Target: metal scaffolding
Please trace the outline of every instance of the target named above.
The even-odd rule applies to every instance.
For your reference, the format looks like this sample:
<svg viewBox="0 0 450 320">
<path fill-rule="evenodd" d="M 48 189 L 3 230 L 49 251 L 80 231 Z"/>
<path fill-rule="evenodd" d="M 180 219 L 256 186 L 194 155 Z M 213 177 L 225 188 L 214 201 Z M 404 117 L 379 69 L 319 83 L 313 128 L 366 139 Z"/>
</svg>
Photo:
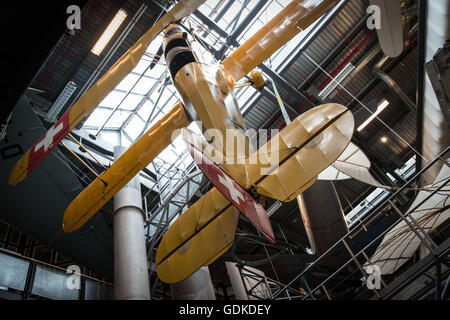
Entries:
<svg viewBox="0 0 450 320">
<path fill-rule="evenodd" d="M 373 265 L 371 260 L 366 253 L 367 249 L 373 245 L 397 225 L 396 223 L 382 232 L 362 249 L 356 253 L 350 247 L 349 242 L 359 233 L 365 230 L 365 226 L 369 224 L 386 210 L 392 209 L 399 217 L 397 221 L 404 221 L 412 232 L 418 237 L 423 245 L 428 249 L 431 254 L 431 260 L 418 272 L 412 277 L 406 279 L 402 285 L 395 286 L 395 291 L 387 293 L 388 288 L 391 284 L 381 279 L 381 289 L 373 289 L 374 298 L 379 299 L 386 299 L 392 296 L 420 276 L 434 267 L 435 299 L 440 300 L 448 288 L 447 281 L 443 291 L 442 288 L 442 273 L 448 273 L 448 268 L 442 268 L 441 264 L 448 266 L 448 255 L 450 251 L 450 242 L 446 241 L 438 247 L 431 239 L 429 235 L 411 215 L 413 212 L 429 199 L 443 190 L 448 191 L 444 189 L 450 182 L 450 176 L 443 179 L 435 189 L 423 200 L 404 214 L 397 208 L 394 202 L 401 194 L 402 191 L 411 186 L 432 166 L 439 161 L 443 162 L 443 165 L 450 167 L 444 159 L 450 149 L 448 146 L 444 151 L 420 171 L 418 172 L 401 187 L 379 206 L 360 221 L 344 236 L 317 259 L 301 272 L 294 277 L 290 282 L 273 294 L 273 299 L 280 299 L 287 290 L 293 289 L 292 284 L 298 280 L 303 279 L 306 288 L 311 287 L 312 289 L 307 289 L 308 293 L 301 299 L 329 299 L 333 297 L 329 294 L 346 280 L 353 279 L 357 279 L 361 280 L 361 289 L 370 276 L 364 268 L 364 264 Z M 351 258 L 322 281 L 311 286 L 306 281 L 306 276 L 312 274 L 334 249 L 342 245 L 346 248 Z M 342 274 L 351 269 L 350 275 L 347 273 L 342 281 L 337 281 L 337 276 Z"/>
<path fill-rule="evenodd" d="M 274 298 L 274 293 L 279 291 L 284 285 L 281 283 L 264 275 L 259 274 L 247 268 L 242 264 L 237 264 L 238 269 L 245 289 L 248 297 L 251 299 L 256 299 L 261 300 Z M 303 298 L 305 295 L 305 293 L 298 290 L 290 287 L 283 291 L 282 295 L 277 299 L 282 300 L 297 300 Z"/>
<path fill-rule="evenodd" d="M 173 221 L 186 210 L 192 198 L 197 192 L 207 182 L 203 183 L 203 174 L 197 169 L 195 164 L 188 153 L 186 152 L 179 155 L 173 163 L 169 163 L 161 158 L 156 159 L 153 164 L 157 173 L 157 182 L 159 197 L 155 199 L 151 202 L 147 204 L 147 197 L 150 191 L 144 196 L 144 201 L 147 219 L 146 224 L 146 228 L 147 248 L 149 265 L 153 266 L 152 262 L 156 255 L 157 245 Z M 153 267 L 149 268 L 154 271 Z"/>
</svg>

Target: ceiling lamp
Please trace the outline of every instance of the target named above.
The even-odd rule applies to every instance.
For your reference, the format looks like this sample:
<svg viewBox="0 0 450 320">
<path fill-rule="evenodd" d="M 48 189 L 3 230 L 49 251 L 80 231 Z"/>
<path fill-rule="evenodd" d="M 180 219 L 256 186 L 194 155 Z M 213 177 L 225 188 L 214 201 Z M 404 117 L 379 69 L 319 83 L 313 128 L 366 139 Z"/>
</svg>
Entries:
<svg viewBox="0 0 450 320">
<path fill-rule="evenodd" d="M 381 103 L 377 108 L 377 109 L 362 125 L 357 128 L 357 131 L 360 132 L 374 119 L 390 104 L 385 98 Z"/>
<path fill-rule="evenodd" d="M 124 10 L 120 9 L 115 16 L 101 36 L 91 51 L 93 53 L 98 56 L 99 56 L 109 42 L 113 36 L 117 31 L 125 19 L 127 15 L 127 14 Z"/>
</svg>

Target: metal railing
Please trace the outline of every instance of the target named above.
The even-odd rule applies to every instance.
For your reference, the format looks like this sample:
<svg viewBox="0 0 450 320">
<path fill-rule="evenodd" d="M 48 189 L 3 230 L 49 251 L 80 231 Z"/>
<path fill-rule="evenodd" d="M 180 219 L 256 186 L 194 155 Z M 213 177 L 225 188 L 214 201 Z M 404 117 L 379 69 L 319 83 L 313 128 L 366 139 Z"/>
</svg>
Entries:
<svg viewBox="0 0 450 320">
<path fill-rule="evenodd" d="M 5 294 L 7 292 L 13 294 L 20 295 L 22 299 L 39 298 L 59 300 L 110 300 L 114 299 L 114 295 L 113 284 L 79 273 L 75 273 L 70 269 L 66 269 L 37 260 L 32 258 L 26 257 L 14 252 L 0 248 L 0 286 Z"/>
<path fill-rule="evenodd" d="M 247 268 L 241 264 L 237 264 L 238 269 L 245 289 L 248 297 L 261 300 L 269 299 L 273 299 L 273 293 L 278 291 L 283 285 L 283 284 L 264 275 L 259 274 L 254 271 Z M 304 298 L 305 294 L 297 289 L 289 288 L 284 292 L 284 296 L 279 299 L 284 299 L 291 300 Z"/>
<path fill-rule="evenodd" d="M 291 289 L 292 284 L 302 278 L 304 282 L 308 292 L 302 299 L 315 299 L 314 294 L 320 292 L 325 293 L 326 298 L 330 299 L 329 292 L 324 286 L 353 263 L 357 268 L 350 274 L 355 276 L 354 273 L 359 271 L 362 279 L 367 279 L 369 274 L 364 270 L 362 260 L 372 265 L 373 264 L 365 251 L 372 246 L 385 235 L 395 227 L 398 223 L 394 223 L 371 241 L 358 252 L 354 253 L 348 244 L 355 235 L 364 229 L 364 227 L 369 221 L 373 221 L 382 214 L 385 209 L 390 206 L 399 216 L 398 222 L 403 220 L 409 228 L 420 240 L 423 245 L 434 255 L 436 246 L 428 234 L 411 215 L 416 210 L 424 203 L 443 189 L 450 181 L 450 177 L 446 177 L 428 196 L 405 214 L 402 213 L 395 205 L 393 201 L 404 190 L 409 186 L 418 180 L 420 176 L 440 160 L 445 166 L 449 166 L 444 157 L 448 152 L 450 148 L 448 146 L 442 153 L 412 177 L 401 187 L 372 212 L 368 214 L 364 219 L 360 221 L 344 236 L 312 263 L 285 285 L 273 294 L 273 299 L 279 299 L 284 292 Z M 324 261 L 332 251 L 337 249 L 343 245 L 351 258 L 324 280 L 317 285 L 313 289 L 309 289 L 305 276 L 310 273 Z M 378 291 L 374 289 L 375 296 L 379 296 Z M 387 284 L 382 281 L 384 288 Z"/>
</svg>

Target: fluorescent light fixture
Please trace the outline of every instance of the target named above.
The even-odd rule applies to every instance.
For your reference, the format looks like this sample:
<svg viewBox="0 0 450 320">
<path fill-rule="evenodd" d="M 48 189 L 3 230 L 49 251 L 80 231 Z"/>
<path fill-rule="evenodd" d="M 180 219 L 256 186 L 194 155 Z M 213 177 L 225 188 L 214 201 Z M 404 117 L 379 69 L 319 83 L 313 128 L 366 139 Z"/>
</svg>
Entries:
<svg viewBox="0 0 450 320">
<path fill-rule="evenodd" d="M 267 216 L 270 217 L 282 206 L 282 202 L 278 201 L 276 201 L 276 202 L 272 204 L 272 205 L 267 211 Z"/>
<path fill-rule="evenodd" d="M 323 99 L 327 98 L 342 82 L 342 81 L 346 79 L 355 68 L 355 66 L 350 63 L 348 63 L 339 73 L 334 79 L 335 80 L 331 80 L 329 84 L 319 93 L 319 97 Z"/>
<path fill-rule="evenodd" d="M 61 111 L 66 104 L 77 88 L 76 84 L 74 82 L 70 81 L 69 81 L 63 90 L 53 104 L 47 113 L 46 119 L 50 122 L 54 122 Z"/>
<path fill-rule="evenodd" d="M 377 109 L 362 125 L 357 128 L 357 131 L 360 132 L 375 118 L 390 104 L 385 98 L 381 103 L 377 108 Z"/>
<path fill-rule="evenodd" d="M 124 10 L 120 9 L 110 23 L 97 42 L 91 51 L 93 53 L 98 56 L 99 56 L 111 39 L 125 19 L 127 15 L 127 14 Z"/>
</svg>

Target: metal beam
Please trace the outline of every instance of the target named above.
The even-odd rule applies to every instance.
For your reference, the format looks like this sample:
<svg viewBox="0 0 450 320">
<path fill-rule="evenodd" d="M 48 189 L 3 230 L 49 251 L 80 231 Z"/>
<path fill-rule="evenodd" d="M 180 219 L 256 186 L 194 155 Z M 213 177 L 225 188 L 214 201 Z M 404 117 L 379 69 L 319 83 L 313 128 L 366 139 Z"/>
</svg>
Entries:
<svg viewBox="0 0 450 320">
<path fill-rule="evenodd" d="M 278 102 L 277 98 L 272 91 L 265 86 L 261 91 L 260 91 L 262 95 L 272 101 L 277 106 L 278 106 Z M 288 104 L 284 102 L 285 107 L 291 111 L 294 115 L 294 116 L 298 116 L 299 114 L 293 107 Z M 261 128 L 265 128 L 270 122 L 271 125 L 271 121 L 273 122 L 280 116 L 276 116 L 278 117 L 268 118 L 264 123 L 261 127 Z M 281 110 L 277 107 L 277 114 L 281 114 Z"/>
<path fill-rule="evenodd" d="M 233 45 L 236 46 L 238 45 L 237 39 L 248 26 L 251 22 L 262 9 L 266 4 L 269 0 L 260 0 L 251 11 L 247 15 L 244 19 L 235 30 L 232 31 L 226 39 L 226 43 L 222 47 L 217 53 L 216 59 L 221 61 L 224 57 L 224 55 L 229 46 Z"/>
<path fill-rule="evenodd" d="M 295 96 L 295 98 L 299 100 L 299 102 L 308 108 L 313 108 L 315 105 L 310 101 L 300 92 L 294 87 L 290 84 L 277 73 L 262 63 L 262 64 L 259 65 L 259 68 L 272 79 L 279 84 L 285 89 L 290 93 L 288 94 Z"/>
<path fill-rule="evenodd" d="M 282 73 L 288 69 L 289 69 L 291 61 L 296 61 L 300 56 L 303 53 L 304 49 L 311 45 L 311 44 L 316 38 L 329 24 L 327 23 L 336 17 L 340 12 L 343 7 L 347 4 L 349 0 L 345 0 L 340 3 L 333 9 L 322 17 L 315 27 L 307 34 L 305 36 L 302 40 L 297 47 L 292 50 L 292 54 L 288 55 L 283 63 L 279 64 L 282 66 L 280 73 Z"/>
<path fill-rule="evenodd" d="M 125 129 L 125 125 L 127 125 L 142 107 L 145 103 L 147 100 L 151 101 L 150 97 L 154 92 L 161 84 L 164 85 L 162 82 L 163 82 L 167 75 L 167 70 L 165 70 L 160 77 L 146 93 L 139 102 L 136 107 L 122 124 L 120 128 L 120 132 L 121 131 Z M 141 118 L 145 124 L 146 120 L 147 122 L 147 119 L 145 120 Z M 155 102 L 154 107 L 155 108 L 156 107 L 156 103 Z M 139 79 L 136 83 L 136 85 L 139 81 Z"/>
<path fill-rule="evenodd" d="M 226 3 L 225 5 L 217 15 L 214 19 L 215 22 L 217 22 L 223 18 L 223 17 L 231 7 L 233 5 L 234 1 L 226 1 Z"/>
<path fill-rule="evenodd" d="M 425 75 L 425 57 L 426 45 L 427 5 L 427 1 L 423 0 L 419 0 L 418 9 L 418 33 L 417 40 L 418 44 L 417 53 L 417 64 L 418 68 L 417 75 L 417 87 L 416 104 L 417 108 L 416 119 L 416 147 L 419 154 L 422 154 L 423 144 L 423 135 L 424 103 Z M 420 157 L 416 157 L 416 172 L 420 171 L 422 167 L 422 160 Z"/>
<path fill-rule="evenodd" d="M 222 38 L 227 39 L 228 35 L 228 33 L 221 29 L 216 23 L 208 17 L 206 16 L 198 10 L 195 10 L 193 14 L 203 23 L 210 29 L 214 31 L 219 34 Z M 230 1 L 228 2 L 232 4 L 232 1 Z"/>
<path fill-rule="evenodd" d="M 339 14 L 341 10 L 348 2 L 348 0 L 345 0 L 340 3 L 331 11 L 323 16 L 316 26 L 316 28 L 312 29 L 303 39 L 291 53 L 291 54 L 287 56 L 283 63 L 279 64 L 281 66 L 285 65 L 281 69 L 280 73 L 284 73 L 289 68 L 291 64 L 290 62 L 298 60 L 304 49 L 308 47 L 316 38 L 316 36 L 322 32 L 328 25 L 326 22 L 330 21 Z M 280 117 L 281 112 L 279 109 L 274 118 L 276 119 Z M 310 105 L 314 106 L 313 103 L 306 99 L 308 101 L 306 105 Z M 267 125 L 270 121 L 270 119 L 264 123 L 263 127 Z M 247 108 L 244 114 L 248 113 L 251 109 Z M 297 92 L 301 94 L 298 90 L 294 88 Z"/>
<path fill-rule="evenodd" d="M 386 73 L 382 69 L 383 67 L 390 58 L 387 56 L 385 56 L 374 66 L 373 71 L 375 75 L 379 78 L 401 99 L 411 112 L 416 113 L 416 105 L 394 80 Z"/>
<path fill-rule="evenodd" d="M 267 1 L 260 1 L 259 6 L 262 6 L 258 11 L 256 7 L 251 11 L 255 11 L 250 20 L 250 14 L 246 17 L 239 27 L 229 35 L 228 33 L 221 28 L 213 21 L 197 10 L 193 14 L 212 30 L 216 32 L 227 41 L 227 44 L 231 44 L 237 46 L 241 45 L 236 40 L 237 37 L 248 24 L 244 24 L 248 19 L 251 21 L 254 17 L 261 9 Z M 277 73 L 262 63 L 258 66 L 265 74 L 278 83 L 292 95 L 296 97 L 301 104 L 305 105 L 308 109 L 316 106 L 310 101 L 300 92 Z M 276 95 L 265 87 L 261 93 L 272 101 L 277 102 Z M 213 48 L 210 48 L 211 53 L 219 60 L 222 58 L 225 51 L 224 46 L 218 51 Z M 292 107 L 286 104 L 286 107 L 292 111 L 294 115 L 298 115 L 298 112 Z M 265 125 L 267 125 L 266 121 Z"/>
<path fill-rule="evenodd" d="M 353 26 L 349 32 L 338 42 L 328 54 L 320 63 L 320 65 L 325 67 L 335 59 L 342 51 L 348 44 L 351 41 L 364 29 L 366 21 L 367 21 L 368 15 L 365 15 L 357 24 Z M 297 88 L 300 90 L 306 90 L 310 83 L 311 83 L 320 75 L 321 71 L 319 67 L 316 67 Z"/>
</svg>

